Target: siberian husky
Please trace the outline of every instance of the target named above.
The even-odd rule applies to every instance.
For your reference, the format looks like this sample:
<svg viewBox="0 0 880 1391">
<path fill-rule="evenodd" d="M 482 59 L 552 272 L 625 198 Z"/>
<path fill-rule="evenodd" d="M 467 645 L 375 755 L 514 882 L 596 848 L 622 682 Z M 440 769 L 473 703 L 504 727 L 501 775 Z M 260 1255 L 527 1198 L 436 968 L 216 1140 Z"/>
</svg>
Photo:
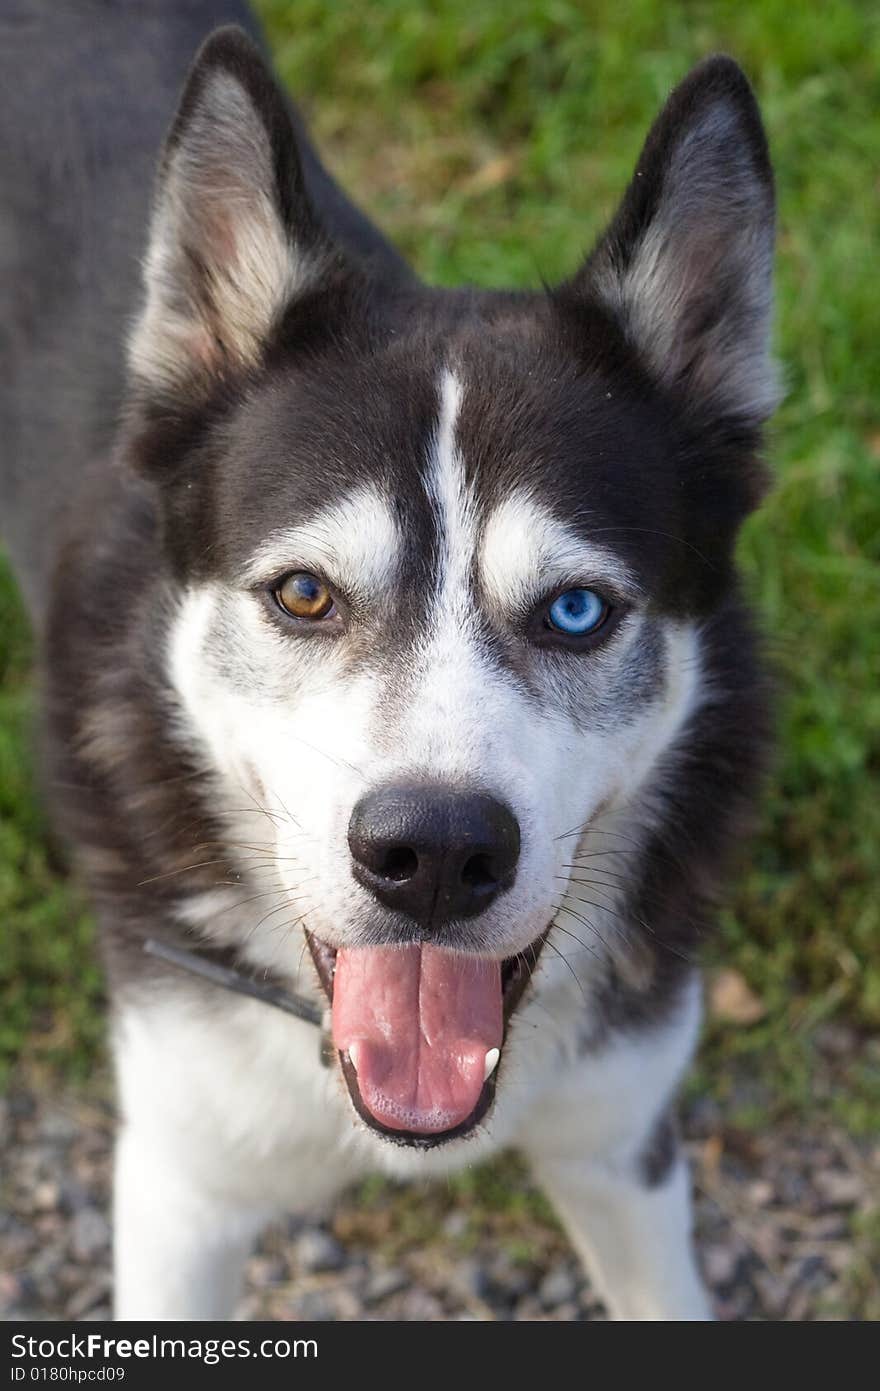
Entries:
<svg viewBox="0 0 880 1391">
<path fill-rule="evenodd" d="M 3 183 L 0 258 L 4 534 L 32 612 L 44 659 L 48 786 L 96 905 L 108 975 L 121 1118 L 115 1172 L 116 1312 L 122 1319 L 213 1319 L 233 1312 L 243 1260 L 262 1225 L 283 1211 L 313 1211 L 370 1170 L 406 1178 L 444 1174 L 512 1146 L 528 1158 L 614 1318 L 699 1320 L 711 1314 L 692 1251 L 689 1180 L 672 1117 L 701 1021 L 697 956 L 729 850 L 747 824 L 766 744 L 764 681 L 733 565 L 737 528 L 762 497 L 761 428 L 777 398 L 769 345 L 775 198 L 766 142 L 750 86 L 733 60 L 712 56 L 687 75 L 657 117 L 612 225 L 566 282 L 526 293 L 428 289 L 330 179 L 271 75 L 246 12 L 209 0 L 102 8 L 13 0 L 2 20 Z M 180 967 L 182 962 L 223 977 L 237 994 Z"/>
</svg>

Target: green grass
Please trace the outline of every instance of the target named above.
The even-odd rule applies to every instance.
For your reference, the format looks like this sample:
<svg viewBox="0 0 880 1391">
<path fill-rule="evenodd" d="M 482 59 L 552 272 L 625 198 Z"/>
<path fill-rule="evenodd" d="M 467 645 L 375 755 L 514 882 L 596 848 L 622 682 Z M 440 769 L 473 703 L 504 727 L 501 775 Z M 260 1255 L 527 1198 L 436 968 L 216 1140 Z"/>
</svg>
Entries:
<svg viewBox="0 0 880 1391">
<path fill-rule="evenodd" d="M 771 1104 L 776 1109 L 815 1107 L 812 1040 L 816 1025 L 833 1017 L 869 1031 L 880 1027 L 880 794 L 880 370 L 877 161 L 880 144 L 880 11 L 875 4 L 834 1 L 811 7 L 766 0 L 750 4 L 521 0 L 475 5 L 472 0 L 376 0 L 353 7 L 314 0 L 264 0 L 260 5 L 281 72 L 305 109 L 334 170 L 431 281 L 526 286 L 570 272 L 614 208 L 651 120 L 668 89 L 703 54 L 724 49 L 739 59 L 755 83 L 768 126 L 780 196 L 778 347 L 789 388 L 770 441 L 779 486 L 742 537 L 741 558 L 783 682 L 779 761 L 766 798 L 761 829 L 725 913 L 715 956 L 736 965 L 767 1004 L 767 1017 L 749 1030 L 712 1025 L 707 1046 L 717 1087 L 719 1058 L 772 1079 Z M 0 1054 L 64 1047 L 80 1067 L 94 1043 L 96 980 L 87 949 L 88 921 L 52 871 L 28 783 L 26 640 L 6 582 L 0 580 Z M 875 1067 L 865 1066 L 827 1106 L 859 1129 L 877 1123 L 880 1107 Z"/>
<path fill-rule="evenodd" d="M 92 953 L 92 924 L 84 906 L 56 869 L 44 817 L 34 793 L 36 744 L 30 674 L 31 645 L 26 624 L 8 573 L 0 563 L 0 867 L 0 1085 L 11 1063 L 24 1051 L 70 1074 L 85 1074 L 103 1035 L 100 975 Z"/>
</svg>

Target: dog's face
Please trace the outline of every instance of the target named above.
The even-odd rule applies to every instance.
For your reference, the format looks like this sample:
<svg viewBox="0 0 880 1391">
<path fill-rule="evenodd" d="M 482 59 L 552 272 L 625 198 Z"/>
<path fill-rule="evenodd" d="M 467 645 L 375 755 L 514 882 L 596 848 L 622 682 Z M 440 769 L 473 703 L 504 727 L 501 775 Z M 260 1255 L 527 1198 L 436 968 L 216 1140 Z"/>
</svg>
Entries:
<svg viewBox="0 0 880 1391">
<path fill-rule="evenodd" d="M 147 304 L 132 343 L 136 449 L 162 492 L 174 605 L 168 667 L 190 738 L 197 738 L 225 796 L 262 807 L 291 921 L 304 928 L 333 1006 L 333 1032 L 356 1107 L 374 1129 L 423 1144 L 463 1134 L 487 1109 L 507 1021 L 550 927 L 559 924 L 601 962 L 612 947 L 590 918 L 590 901 L 626 951 L 625 928 L 613 926 L 625 885 L 614 858 L 602 878 L 601 854 L 623 848 L 599 829 L 638 804 L 707 692 L 700 665 L 700 623 L 726 595 L 736 528 L 760 490 L 752 453 L 774 389 L 766 358 L 773 195 L 761 129 L 745 79 L 725 60 L 699 69 L 668 102 L 614 226 L 578 276 L 555 292 L 523 296 L 432 292 L 358 268 L 332 244 L 307 199 L 287 116 L 254 51 L 228 32 L 209 42 L 194 68 L 165 155 L 147 274 Z M 597 859 L 589 896 L 578 890 L 577 852 Z"/>
</svg>

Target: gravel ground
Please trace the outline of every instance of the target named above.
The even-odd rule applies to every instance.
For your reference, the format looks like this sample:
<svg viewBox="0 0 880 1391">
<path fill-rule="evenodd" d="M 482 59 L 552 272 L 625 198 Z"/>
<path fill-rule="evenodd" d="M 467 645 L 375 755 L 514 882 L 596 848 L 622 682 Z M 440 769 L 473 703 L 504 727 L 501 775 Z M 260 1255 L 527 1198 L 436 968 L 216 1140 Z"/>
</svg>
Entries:
<svg viewBox="0 0 880 1391">
<path fill-rule="evenodd" d="M 499 1193 L 512 1184 L 516 1197 L 488 1202 L 478 1187 L 469 1197 L 441 1188 L 397 1191 L 377 1182 L 342 1202 L 327 1225 L 293 1221 L 268 1233 L 251 1259 L 239 1315 L 246 1319 L 478 1319 L 573 1320 L 605 1317 L 554 1223 L 546 1219 L 513 1162 L 494 1182 Z M 880 1243 L 880 1141 L 857 1142 L 839 1131 L 780 1128 L 771 1135 L 733 1128 L 714 1104 L 701 1101 L 686 1116 L 686 1136 L 697 1183 L 698 1238 L 703 1266 L 722 1319 L 880 1318 L 877 1260 Z M 5 1319 L 106 1319 L 109 1315 L 109 1173 L 113 1124 L 111 1104 L 98 1093 L 47 1095 L 20 1086 L 0 1102 L 0 1314 Z"/>
</svg>

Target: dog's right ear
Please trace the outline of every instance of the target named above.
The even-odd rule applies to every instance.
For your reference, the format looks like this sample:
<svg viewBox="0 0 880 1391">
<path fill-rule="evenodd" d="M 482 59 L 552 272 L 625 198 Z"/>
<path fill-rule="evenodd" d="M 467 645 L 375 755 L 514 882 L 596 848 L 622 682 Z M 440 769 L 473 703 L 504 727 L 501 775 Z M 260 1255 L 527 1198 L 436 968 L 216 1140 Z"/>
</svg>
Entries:
<svg viewBox="0 0 880 1391">
<path fill-rule="evenodd" d="M 733 60 L 717 55 L 701 62 L 671 95 L 648 136 L 631 184 L 609 229 L 567 290 L 578 296 L 596 296 L 615 319 L 651 374 L 690 406 L 752 432 L 770 415 L 778 400 L 776 372 L 770 354 L 774 228 L 773 176 L 759 110 L 747 79 Z"/>
<path fill-rule="evenodd" d="M 145 268 L 146 300 L 129 345 L 131 371 L 138 390 L 165 399 L 204 393 L 215 382 L 257 365 L 274 325 L 295 298 L 316 285 L 337 257 L 323 234 L 306 193 L 296 142 L 286 104 L 258 49 L 240 29 L 229 27 L 217 30 L 203 45 L 191 70 L 162 156 Z"/>
</svg>

